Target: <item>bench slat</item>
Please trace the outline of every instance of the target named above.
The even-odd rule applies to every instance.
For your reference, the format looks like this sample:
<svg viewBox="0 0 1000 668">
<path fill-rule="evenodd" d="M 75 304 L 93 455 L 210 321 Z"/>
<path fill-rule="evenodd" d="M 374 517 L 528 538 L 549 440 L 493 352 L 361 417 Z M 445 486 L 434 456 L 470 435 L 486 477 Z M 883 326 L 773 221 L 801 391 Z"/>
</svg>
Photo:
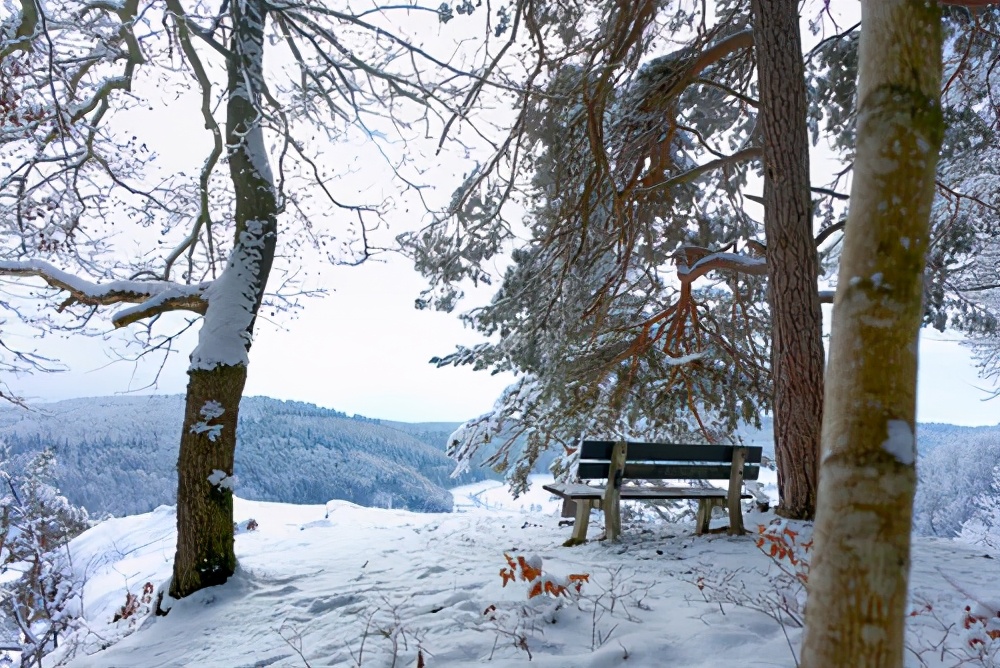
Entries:
<svg viewBox="0 0 1000 668">
<path fill-rule="evenodd" d="M 693 464 L 647 464 L 626 462 L 623 477 L 627 479 L 680 479 L 729 480 L 731 471 L 731 465 Z M 587 461 L 580 461 L 578 468 L 578 476 L 582 479 L 607 479 L 609 470 L 609 462 Z M 760 467 L 756 465 L 745 465 L 743 471 L 745 480 L 758 480 Z"/>
<path fill-rule="evenodd" d="M 645 499 L 705 499 L 716 498 L 723 499 L 727 498 L 727 490 L 719 488 L 673 487 L 642 487 L 622 486 L 621 491 L 621 498 L 638 500 Z M 605 489 L 601 487 L 595 487 L 577 483 L 554 483 L 549 485 L 544 485 L 543 489 L 563 498 L 575 499 L 602 499 Z M 749 494 L 741 494 L 742 498 L 754 498 Z"/>
<path fill-rule="evenodd" d="M 734 445 L 683 444 L 663 444 L 639 442 L 629 442 L 627 448 L 627 460 L 659 461 L 732 462 Z M 581 446 L 580 458 L 584 460 L 593 459 L 609 459 L 615 441 L 600 441 L 584 440 Z M 761 462 L 763 448 L 759 446 L 748 446 L 747 464 L 757 464 Z"/>
</svg>

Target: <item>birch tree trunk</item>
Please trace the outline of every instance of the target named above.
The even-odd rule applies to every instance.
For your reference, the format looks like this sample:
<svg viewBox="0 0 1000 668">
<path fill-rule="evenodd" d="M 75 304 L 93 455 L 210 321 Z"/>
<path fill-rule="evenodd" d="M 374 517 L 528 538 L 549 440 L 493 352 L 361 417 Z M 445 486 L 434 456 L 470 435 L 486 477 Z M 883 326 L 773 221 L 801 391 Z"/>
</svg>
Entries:
<svg viewBox="0 0 1000 668">
<path fill-rule="evenodd" d="M 772 372 L 774 392 L 774 438 L 780 500 L 778 514 L 797 519 L 812 519 L 815 511 L 823 401 L 824 352 L 822 338 L 822 316 L 817 285 L 818 259 L 814 241 L 810 187 L 806 86 L 799 25 L 797 0 L 753 0 L 754 30 L 760 92 L 760 119 L 764 140 L 764 220 L 768 266 L 768 290 L 772 319 Z"/>
<path fill-rule="evenodd" d="M 277 225 L 277 201 L 258 111 L 261 97 L 263 46 L 267 4 L 262 0 L 243 0 L 230 4 L 234 30 L 230 46 L 235 55 L 228 64 L 227 138 L 230 173 L 234 188 L 236 240 L 227 268 L 205 293 L 208 304 L 196 348 L 192 354 L 178 466 L 178 539 L 170 596 L 180 599 L 202 588 L 224 583 L 235 570 L 232 483 L 239 405 L 245 383 L 253 329 L 275 253 Z"/>
<path fill-rule="evenodd" d="M 826 386 L 822 459 L 813 557 L 801 665 L 805 668 L 899 667 L 903 665 L 905 608 L 910 561 L 910 531 L 915 478 L 915 443 L 914 434 L 918 328 L 920 324 L 924 264 L 936 163 L 944 128 L 940 104 L 942 32 L 939 6 L 927 0 L 863 0 L 860 50 L 857 147 L 849 215 L 840 267 Z"/>
</svg>

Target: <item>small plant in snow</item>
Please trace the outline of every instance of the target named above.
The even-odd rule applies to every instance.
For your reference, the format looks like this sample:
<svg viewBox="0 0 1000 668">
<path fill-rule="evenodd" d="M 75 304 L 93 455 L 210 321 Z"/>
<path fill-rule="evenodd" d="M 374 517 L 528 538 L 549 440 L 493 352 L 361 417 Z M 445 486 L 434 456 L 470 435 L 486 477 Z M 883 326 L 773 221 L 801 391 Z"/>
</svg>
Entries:
<svg viewBox="0 0 1000 668">
<path fill-rule="evenodd" d="M 259 527 L 258 523 L 255 519 L 251 518 L 243 522 L 234 522 L 234 534 L 238 534 L 256 531 Z"/>
<path fill-rule="evenodd" d="M 154 591 L 154 585 L 150 582 L 146 582 L 143 587 L 141 595 L 137 595 L 130 592 L 126 592 L 126 599 L 125 603 L 114 615 L 112 622 L 116 623 L 122 620 L 129 620 L 129 627 L 133 629 L 137 621 L 147 616 L 151 611 L 152 600 Z"/>
<path fill-rule="evenodd" d="M 367 620 L 357 651 L 348 646 L 354 668 L 361 668 L 365 665 L 366 657 L 371 655 L 372 651 L 368 640 L 381 637 L 388 642 L 388 648 L 380 644 L 376 651 L 381 650 L 378 665 L 396 668 L 401 657 L 407 657 L 407 661 L 412 660 L 414 649 L 417 653 L 416 658 L 417 666 L 424 666 L 424 653 L 431 654 L 423 647 L 424 639 L 421 631 L 409 627 L 402 617 L 398 603 L 394 603 L 387 598 L 382 597 L 383 605 L 375 608 L 367 614 Z"/>
<path fill-rule="evenodd" d="M 810 569 L 809 554 L 813 544 L 811 536 L 812 526 L 807 524 L 798 524 L 797 530 L 793 529 L 788 521 L 776 520 L 767 526 L 759 525 L 756 546 L 768 555 L 781 572 L 781 576 L 771 579 L 775 587 L 775 592 L 781 599 L 781 607 L 790 612 L 795 613 L 795 620 L 800 627 L 805 614 L 806 592 Z"/>
<path fill-rule="evenodd" d="M 564 577 L 554 576 L 543 571 L 541 558 L 535 554 L 527 557 L 519 555 L 516 559 L 505 553 L 507 565 L 499 571 L 504 587 L 513 582 L 525 582 L 527 586 L 526 596 L 529 603 L 501 607 L 495 604 L 488 606 L 482 614 L 496 634 L 496 639 L 488 658 L 492 659 L 501 641 L 505 639 L 518 649 L 526 653 L 529 660 L 533 657 L 527 640 L 540 631 L 539 620 L 549 623 L 556 623 L 556 613 L 562 608 L 562 601 L 580 594 L 583 584 L 589 581 L 589 574 L 575 574 Z M 542 601 L 541 607 L 536 603 Z"/>
<path fill-rule="evenodd" d="M 910 634 L 906 648 L 923 667 L 949 666 L 980 666 L 984 668 L 993 668 L 1000 664 L 1000 611 L 995 611 L 979 603 L 965 606 L 952 622 L 947 622 L 939 616 L 934 605 L 929 602 L 924 602 L 908 614 L 908 631 L 921 626 L 921 632 Z M 937 641 L 931 639 L 931 630 L 935 630 L 939 633 Z"/>
<path fill-rule="evenodd" d="M 608 570 L 608 583 L 605 588 L 595 581 L 594 585 L 599 591 L 580 595 L 578 604 L 586 613 L 588 606 L 591 617 L 591 649 L 596 650 L 608 642 L 618 627 L 617 621 L 608 629 L 604 623 L 606 618 L 623 618 L 632 622 L 638 621 L 629 608 L 644 610 L 650 610 L 645 601 L 651 587 L 633 582 L 634 574 L 625 574 L 622 565 L 616 568 Z"/>
<path fill-rule="evenodd" d="M 769 526 L 759 525 L 756 546 L 769 556 L 778 572 L 756 573 L 757 578 L 767 581 L 763 588 L 748 586 L 748 578 L 741 577 L 751 571 L 722 571 L 716 570 L 698 575 L 693 582 L 706 602 L 717 604 L 723 615 L 727 604 L 761 612 L 776 621 L 784 634 L 796 666 L 799 662 L 786 628 L 802 628 L 804 623 L 806 600 L 806 587 L 809 575 L 809 552 L 812 546 L 811 534 L 812 526 L 807 523 L 776 519 Z"/>
<path fill-rule="evenodd" d="M 504 588 L 510 582 L 521 580 L 529 583 L 528 595 L 529 599 L 545 594 L 555 597 L 570 596 L 571 590 L 575 590 L 578 595 L 584 582 L 589 582 L 589 574 L 572 574 L 564 578 L 544 573 L 542 569 L 542 559 L 536 555 L 525 557 L 519 555 L 515 561 L 509 554 L 504 553 L 509 568 L 501 568 L 500 573 Z"/>
<path fill-rule="evenodd" d="M 529 661 L 533 658 L 527 638 L 536 634 L 539 630 L 537 623 L 539 613 L 535 608 L 525 605 L 520 605 L 507 609 L 498 608 L 496 604 L 492 604 L 484 610 L 483 614 L 485 619 L 496 633 L 496 637 L 488 659 L 492 660 L 497 649 L 502 639 L 508 641 L 516 648 L 526 653 Z M 557 608 L 549 612 L 549 621 L 554 623 Z"/>
</svg>

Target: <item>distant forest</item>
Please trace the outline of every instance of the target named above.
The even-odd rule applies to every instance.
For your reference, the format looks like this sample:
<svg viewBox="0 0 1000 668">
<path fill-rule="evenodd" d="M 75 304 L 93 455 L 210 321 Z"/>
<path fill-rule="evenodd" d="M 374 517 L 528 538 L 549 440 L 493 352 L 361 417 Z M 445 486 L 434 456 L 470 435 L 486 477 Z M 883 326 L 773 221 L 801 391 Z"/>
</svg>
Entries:
<svg viewBox="0 0 1000 668">
<path fill-rule="evenodd" d="M 241 403 L 236 459 L 237 495 L 247 499 L 309 504 L 341 499 L 367 506 L 406 508 L 414 511 L 445 512 L 453 509 L 449 487 L 501 476 L 481 464 L 489 452 L 482 451 L 468 471 L 452 479 L 455 463 L 444 455 L 448 437 L 460 423 L 406 423 L 355 416 L 309 404 L 250 396 Z M 47 447 L 55 452 L 58 462 L 57 485 L 73 503 L 85 506 L 92 515 L 141 513 L 176 500 L 176 451 L 183 412 L 183 396 L 88 397 L 42 405 L 31 411 L 11 407 L 0 409 L 0 435 L 11 447 L 16 463 Z M 919 485 L 915 506 L 914 530 L 922 535 L 956 536 L 975 511 L 974 500 L 987 491 L 990 481 L 982 461 L 1000 461 L 1000 426 L 974 427 L 930 423 L 918 425 Z M 744 429 L 740 437 L 749 444 L 762 446 L 773 457 L 773 432 L 770 418 L 764 417 L 761 430 Z M 545 471 L 556 453 L 546 453 L 536 470 Z"/>
<path fill-rule="evenodd" d="M 490 472 L 476 467 L 456 478 L 450 477 L 456 465 L 443 454 L 447 438 L 455 425 L 390 423 L 299 403 L 251 396 L 241 403 L 235 471 L 237 495 L 249 499 L 308 504 L 341 499 L 368 506 L 392 507 L 431 512 L 451 511 L 453 501 L 447 488 L 485 478 Z M 177 449 L 183 414 L 183 397 L 177 396 L 85 398 L 40 405 L 29 411 L 11 407 L 0 409 L 0 436 L 11 446 L 15 463 L 25 461 L 30 454 L 51 447 L 58 459 L 58 486 L 72 502 L 86 507 L 92 515 L 141 513 L 175 501 Z"/>
</svg>

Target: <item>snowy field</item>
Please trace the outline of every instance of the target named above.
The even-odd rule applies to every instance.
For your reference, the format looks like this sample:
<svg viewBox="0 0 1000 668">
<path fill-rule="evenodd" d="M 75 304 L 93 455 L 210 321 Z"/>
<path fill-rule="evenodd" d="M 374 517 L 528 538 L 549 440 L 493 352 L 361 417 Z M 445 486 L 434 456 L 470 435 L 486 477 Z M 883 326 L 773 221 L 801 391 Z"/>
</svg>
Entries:
<svg viewBox="0 0 1000 668">
<path fill-rule="evenodd" d="M 695 668 L 793 666 L 802 634 L 794 619 L 801 611 L 796 588 L 780 584 L 782 569 L 756 546 L 756 536 L 693 535 L 693 523 L 645 522 L 625 525 L 621 544 L 593 542 L 574 548 L 561 548 L 571 529 L 559 525 L 558 502 L 536 486 L 526 497 L 513 501 L 499 483 L 484 483 L 455 489 L 456 513 L 436 514 L 365 508 L 338 501 L 312 507 L 236 500 L 237 518 L 257 521 L 258 529 L 236 535 L 239 571 L 225 586 L 205 590 L 177 603 L 167 617 L 152 617 L 141 599 L 145 582 L 159 589 L 169 577 L 174 547 L 174 509 L 162 507 L 149 514 L 107 521 L 72 541 L 74 565 L 85 580 L 86 623 L 45 665 L 159 667 L 338 666 L 436 668 L 483 665 L 583 668 L 670 666 Z M 979 602 L 1000 610 L 1000 555 L 952 541 L 917 539 L 914 551 L 910 632 L 907 666 L 995 665 L 999 641 L 991 640 L 986 624 L 1000 623 L 1000 618 L 965 625 L 965 605 L 977 612 Z M 538 563 L 557 585 L 571 574 L 588 574 L 579 595 L 527 597 L 528 583 L 503 584 L 500 573 L 507 565 L 504 553 Z M 113 623 L 129 591 L 140 597 L 136 613 Z M 773 521 L 773 514 L 749 514 L 748 528 Z M 595 513 L 589 537 L 599 536 L 602 522 Z M 717 518 L 712 527 L 726 526 L 726 518 Z"/>
</svg>

